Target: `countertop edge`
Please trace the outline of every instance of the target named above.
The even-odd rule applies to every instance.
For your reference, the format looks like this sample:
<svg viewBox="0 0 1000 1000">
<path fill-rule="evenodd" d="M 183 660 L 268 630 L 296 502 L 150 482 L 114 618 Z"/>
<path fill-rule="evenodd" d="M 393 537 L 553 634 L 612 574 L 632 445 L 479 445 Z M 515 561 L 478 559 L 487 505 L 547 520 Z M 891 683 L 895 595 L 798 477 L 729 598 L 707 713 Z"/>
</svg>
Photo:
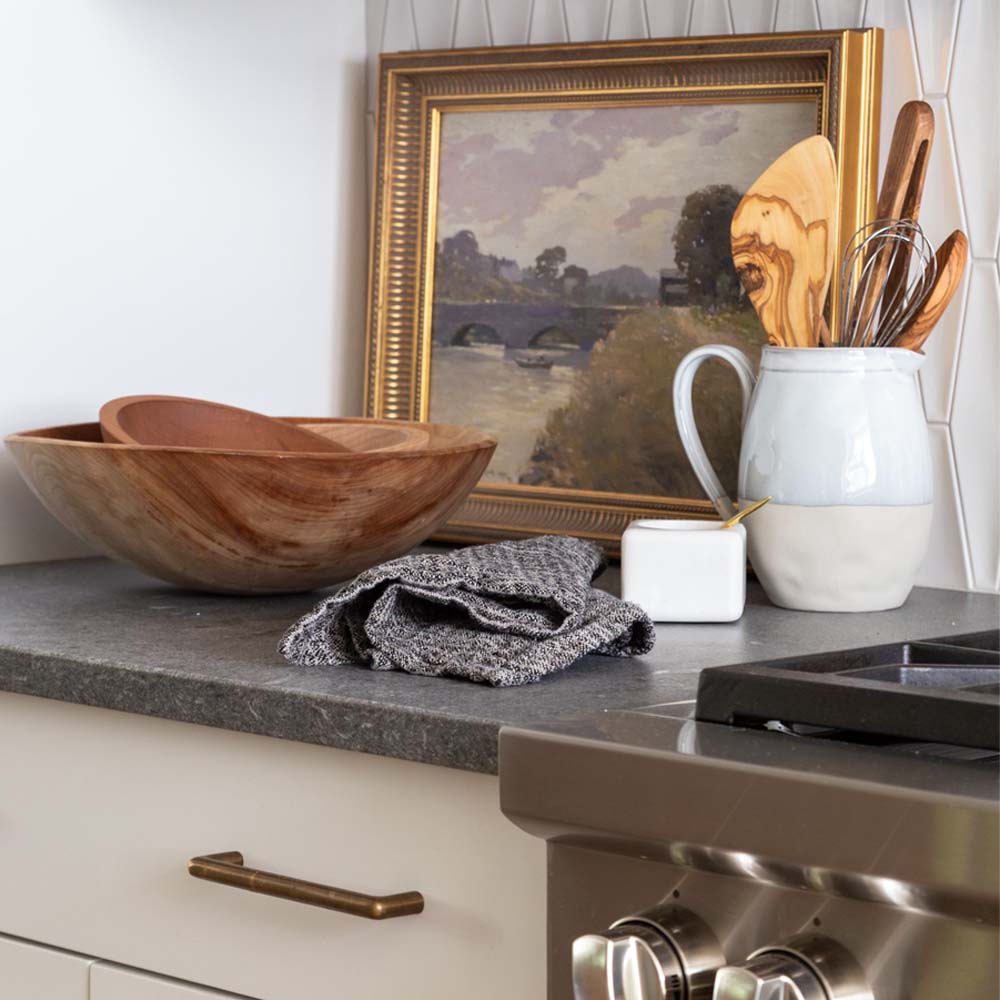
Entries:
<svg viewBox="0 0 1000 1000">
<path fill-rule="evenodd" d="M 182 684 L 169 672 L 130 671 L 127 686 L 121 684 L 122 667 L 88 660 L 79 684 L 68 683 L 68 665 L 78 669 L 83 660 L 0 647 L 0 693 L 34 696 L 74 704 L 352 751 L 479 773 L 498 774 L 498 727 L 491 722 L 398 709 L 356 701 L 351 704 L 350 730 L 344 730 L 331 723 L 328 706 L 321 699 L 277 689 L 268 689 L 186 676 Z M 389 715 L 393 726 L 385 726 Z"/>
</svg>

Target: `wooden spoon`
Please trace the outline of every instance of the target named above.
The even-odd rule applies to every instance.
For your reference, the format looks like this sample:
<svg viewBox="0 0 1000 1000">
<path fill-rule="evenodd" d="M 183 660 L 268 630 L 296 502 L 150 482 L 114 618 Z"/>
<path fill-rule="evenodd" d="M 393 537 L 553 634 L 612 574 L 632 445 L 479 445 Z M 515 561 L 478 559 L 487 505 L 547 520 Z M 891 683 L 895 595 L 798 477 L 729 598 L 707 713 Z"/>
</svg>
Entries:
<svg viewBox="0 0 1000 1000">
<path fill-rule="evenodd" d="M 731 224 L 732 249 L 736 270 L 759 316 L 770 343 L 779 346 L 815 346 L 819 342 L 822 315 L 834 264 L 834 233 L 837 210 L 837 174 L 832 146 L 824 136 L 813 136 L 788 149 L 754 183 L 738 205 Z"/>
<path fill-rule="evenodd" d="M 100 422 L 103 441 L 111 443 L 186 447 L 243 451 L 269 451 L 351 453 L 351 449 L 338 442 L 294 424 L 254 412 L 218 403 L 182 397 L 146 395 L 121 397 L 105 403 L 100 410 Z"/>
<path fill-rule="evenodd" d="M 914 317 L 890 346 L 919 351 L 949 304 L 961 282 L 968 256 L 968 240 L 962 231 L 955 231 L 941 244 L 936 253 L 937 273 L 927 297 Z"/>
<path fill-rule="evenodd" d="M 935 126 L 933 109 L 924 101 L 910 101 L 903 105 L 897 116 L 876 209 L 876 219 L 910 219 L 917 222 Z M 872 270 L 872 277 L 866 286 L 870 292 L 860 311 L 860 328 L 865 329 L 878 300 L 889 304 L 896 299 L 906 282 L 909 269 L 909 251 L 904 243 L 880 250 Z M 878 294 L 884 281 L 884 293 Z"/>
</svg>

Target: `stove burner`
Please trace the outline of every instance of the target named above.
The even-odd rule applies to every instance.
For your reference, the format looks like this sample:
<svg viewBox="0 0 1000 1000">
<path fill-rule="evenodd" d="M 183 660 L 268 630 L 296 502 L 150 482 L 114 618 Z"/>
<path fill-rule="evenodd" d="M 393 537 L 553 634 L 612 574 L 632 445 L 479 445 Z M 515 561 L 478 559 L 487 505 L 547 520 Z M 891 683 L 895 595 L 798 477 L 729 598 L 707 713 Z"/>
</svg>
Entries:
<svg viewBox="0 0 1000 1000">
<path fill-rule="evenodd" d="M 916 642 L 898 643 L 738 666 L 709 668 L 700 677 L 695 716 L 697 720 L 770 729 L 802 736 L 849 735 L 861 742 L 915 741 L 929 745 L 948 745 L 1000 752 L 1000 629 L 963 636 Z"/>
</svg>

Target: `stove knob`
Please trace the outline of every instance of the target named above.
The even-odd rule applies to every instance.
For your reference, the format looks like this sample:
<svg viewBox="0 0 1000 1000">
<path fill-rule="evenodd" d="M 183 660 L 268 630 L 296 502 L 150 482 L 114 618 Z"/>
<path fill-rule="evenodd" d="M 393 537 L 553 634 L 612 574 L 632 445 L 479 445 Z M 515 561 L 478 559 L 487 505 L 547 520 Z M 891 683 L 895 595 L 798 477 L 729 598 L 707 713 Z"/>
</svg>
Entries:
<svg viewBox="0 0 1000 1000">
<path fill-rule="evenodd" d="M 709 1000 L 716 970 L 725 961 L 720 946 L 709 928 L 692 913 L 675 906 L 664 906 L 617 922 L 605 933 L 580 936 L 573 943 L 573 983 L 575 1000 Z"/>
<path fill-rule="evenodd" d="M 777 951 L 769 951 L 750 959 L 744 965 L 724 967 L 718 971 L 715 982 L 713 1000 L 828 1000 L 828 995 L 819 977 L 814 974 L 810 967 L 797 958 Z"/>
<path fill-rule="evenodd" d="M 713 1000 L 874 1000 L 861 969 L 847 950 L 831 939 L 811 935 L 797 937 L 783 945 L 759 950 L 741 965 L 722 967 L 716 975 Z"/>
</svg>

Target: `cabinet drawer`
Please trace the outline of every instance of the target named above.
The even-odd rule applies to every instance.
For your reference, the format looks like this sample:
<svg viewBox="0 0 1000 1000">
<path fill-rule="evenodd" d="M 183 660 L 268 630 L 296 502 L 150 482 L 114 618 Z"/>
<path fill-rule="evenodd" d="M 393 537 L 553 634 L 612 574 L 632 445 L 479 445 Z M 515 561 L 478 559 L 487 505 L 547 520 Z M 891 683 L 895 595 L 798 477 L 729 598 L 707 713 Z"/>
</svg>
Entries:
<svg viewBox="0 0 1000 1000">
<path fill-rule="evenodd" d="M 247 1000 L 236 995 L 152 975 L 136 970 L 123 968 L 107 963 L 99 962 L 92 967 L 91 972 L 89 1000 Z"/>
<path fill-rule="evenodd" d="M 389 1000 L 401 996 L 442 1000 L 533 998 L 544 996 L 545 846 L 508 823 L 499 811 L 497 780 L 487 776 L 11 694 L 0 696 L 0 931 L 263 1000 L 319 1000 L 326 997 Z M 419 890 L 427 900 L 424 913 L 377 922 L 189 877 L 186 865 L 191 857 L 228 851 L 243 852 L 247 865 L 310 881 L 373 894 Z"/>
<path fill-rule="evenodd" d="M 0 935 L 0 996 L 5 1000 L 88 1000 L 89 971 L 93 960 L 86 957 L 67 953 Z"/>
</svg>

